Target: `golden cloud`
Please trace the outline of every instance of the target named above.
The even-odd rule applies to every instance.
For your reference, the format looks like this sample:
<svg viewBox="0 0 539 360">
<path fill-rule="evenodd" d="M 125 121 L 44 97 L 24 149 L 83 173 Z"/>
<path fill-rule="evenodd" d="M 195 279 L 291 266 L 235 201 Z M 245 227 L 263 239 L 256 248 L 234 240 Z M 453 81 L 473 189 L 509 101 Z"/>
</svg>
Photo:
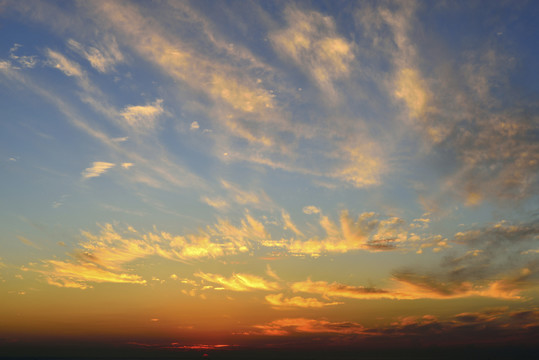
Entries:
<svg viewBox="0 0 539 360">
<path fill-rule="evenodd" d="M 275 282 L 268 281 L 260 277 L 254 275 L 237 273 L 239 274 L 233 274 L 229 279 L 221 275 L 208 273 L 199 272 L 194 274 L 196 276 L 208 282 L 220 285 L 221 286 L 226 289 L 234 291 L 244 291 L 263 290 L 267 291 L 279 289 L 279 285 Z"/>
<path fill-rule="evenodd" d="M 293 307 L 308 308 L 320 308 L 328 306 L 332 306 L 342 304 L 342 302 L 323 302 L 315 298 L 305 298 L 297 296 L 290 298 L 285 298 L 283 293 L 278 294 L 270 294 L 265 297 L 266 301 L 275 307 L 280 308 L 289 308 Z"/>
</svg>

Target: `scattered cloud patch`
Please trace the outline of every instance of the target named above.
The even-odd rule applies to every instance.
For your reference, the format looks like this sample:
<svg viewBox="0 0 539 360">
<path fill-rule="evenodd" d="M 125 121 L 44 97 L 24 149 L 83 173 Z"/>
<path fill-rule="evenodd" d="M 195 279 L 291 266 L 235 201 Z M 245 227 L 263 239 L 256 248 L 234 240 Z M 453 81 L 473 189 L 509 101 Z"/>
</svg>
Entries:
<svg viewBox="0 0 539 360">
<path fill-rule="evenodd" d="M 320 213 L 320 209 L 318 207 L 310 205 L 311 206 L 306 206 L 302 209 L 305 214 L 316 214 Z"/>
<path fill-rule="evenodd" d="M 148 105 L 128 106 L 121 112 L 121 115 L 129 127 L 134 130 L 140 132 L 145 132 L 154 129 L 157 125 L 158 117 L 164 113 L 164 110 L 162 106 L 163 100 L 158 98 L 156 101 Z"/>
<path fill-rule="evenodd" d="M 87 168 L 83 171 L 81 175 L 86 179 L 100 176 L 106 172 L 110 169 L 116 165 L 114 163 L 102 162 L 93 162 L 91 167 Z"/>
<path fill-rule="evenodd" d="M 198 130 L 200 127 L 198 122 L 197 121 L 193 121 L 190 126 L 190 130 Z"/>
</svg>

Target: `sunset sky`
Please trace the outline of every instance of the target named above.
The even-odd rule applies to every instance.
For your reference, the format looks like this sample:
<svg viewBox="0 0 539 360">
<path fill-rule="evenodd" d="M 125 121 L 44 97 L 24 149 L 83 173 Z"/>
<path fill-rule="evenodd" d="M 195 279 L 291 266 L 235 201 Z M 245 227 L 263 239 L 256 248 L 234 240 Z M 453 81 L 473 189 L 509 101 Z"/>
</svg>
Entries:
<svg viewBox="0 0 539 360">
<path fill-rule="evenodd" d="M 38 341 L 86 341 L 144 347 L 185 349 L 195 346 L 284 348 L 321 346 L 338 348 L 484 344 L 533 344 L 539 331 L 539 10 L 537 1 L 204 1 L 0 1 L 0 345 Z"/>
</svg>

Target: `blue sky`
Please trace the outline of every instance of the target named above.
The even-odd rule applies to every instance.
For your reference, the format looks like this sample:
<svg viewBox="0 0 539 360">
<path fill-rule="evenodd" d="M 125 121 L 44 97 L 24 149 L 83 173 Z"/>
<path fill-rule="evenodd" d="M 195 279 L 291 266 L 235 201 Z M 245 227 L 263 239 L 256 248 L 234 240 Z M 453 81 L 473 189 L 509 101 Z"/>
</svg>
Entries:
<svg viewBox="0 0 539 360">
<path fill-rule="evenodd" d="M 225 299 L 221 314 L 230 314 L 234 304 L 247 304 L 268 314 L 213 326 L 239 344 L 250 336 L 284 337 L 299 333 L 360 337 L 404 324 L 438 324 L 459 342 L 457 324 L 473 317 L 473 324 L 525 329 L 538 325 L 538 137 L 537 6 L 534 2 L 346 1 L 253 2 L 249 1 L 110 1 L 76 2 L 48 1 L 1 1 L 0 6 L 0 227 L 0 288 L 6 303 L 2 312 L 37 311 L 30 302 L 19 303 L 19 298 L 60 299 L 81 291 L 98 300 L 128 290 L 146 299 L 154 290 L 201 315 Z M 3 331 L 4 338 L 20 338 L 40 328 L 37 323 L 8 316 L 3 324 L 17 331 Z M 201 341 L 214 330 L 203 320 L 189 317 L 190 325 Z M 77 315 L 64 319 L 81 327 L 83 335 L 96 330 Z M 170 304 L 150 321 L 161 324 L 175 309 Z M 96 303 L 85 304 L 104 321 L 112 319 Z M 357 324 L 340 333 L 334 326 L 342 321 Z M 133 323 L 133 337 L 141 336 L 146 325 Z M 121 315 L 126 299 L 110 304 Z M 374 310 L 359 315 L 352 309 L 360 305 Z M 182 334 L 187 328 L 175 325 L 173 315 L 167 323 Z M 444 301 L 455 312 L 444 311 L 437 301 Z M 140 311 L 142 304 L 135 300 L 130 309 Z M 65 300 L 49 300 L 59 307 Z"/>
</svg>

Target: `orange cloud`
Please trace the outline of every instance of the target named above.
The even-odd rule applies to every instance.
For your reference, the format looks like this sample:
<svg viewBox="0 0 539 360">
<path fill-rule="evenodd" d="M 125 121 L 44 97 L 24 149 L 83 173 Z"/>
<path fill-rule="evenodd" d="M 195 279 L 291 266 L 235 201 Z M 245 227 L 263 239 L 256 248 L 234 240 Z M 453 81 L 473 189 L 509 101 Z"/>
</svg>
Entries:
<svg viewBox="0 0 539 360">
<path fill-rule="evenodd" d="M 143 280 L 140 276 L 129 274 L 112 272 L 102 268 L 95 264 L 91 263 L 84 263 L 80 264 L 63 261 L 49 260 L 45 263 L 52 268 L 47 271 L 39 271 L 47 276 L 47 281 L 49 284 L 61 287 L 67 287 L 85 289 L 91 286 L 86 282 L 95 282 L 100 283 L 104 282 L 142 284 L 146 284 L 146 280 Z"/>
<path fill-rule="evenodd" d="M 275 282 L 271 282 L 257 276 L 248 274 L 233 274 L 229 279 L 221 275 L 208 273 L 199 272 L 194 274 L 195 276 L 199 277 L 208 282 L 220 285 L 222 288 L 234 291 L 244 291 L 263 290 L 267 291 L 279 289 L 279 285 Z"/>
<path fill-rule="evenodd" d="M 415 298 L 414 296 L 403 292 L 395 292 L 381 289 L 358 286 L 353 286 L 336 283 L 330 283 L 323 281 L 317 281 L 313 282 L 310 279 L 306 281 L 293 283 L 290 288 L 295 292 L 302 292 L 322 295 L 326 298 L 338 297 L 356 299 L 411 299 Z"/>
<path fill-rule="evenodd" d="M 315 298 L 305 298 L 297 296 L 290 298 L 284 298 L 284 294 L 280 293 L 281 294 L 271 294 L 266 296 L 265 298 L 272 306 L 280 308 L 300 307 L 303 308 L 321 308 L 326 306 L 330 306 L 342 304 L 342 302 L 322 302 Z"/>
<path fill-rule="evenodd" d="M 283 319 L 275 320 L 266 325 L 259 325 L 253 326 L 259 331 L 254 333 L 260 333 L 264 335 L 277 336 L 284 336 L 291 335 L 295 333 L 306 333 L 315 334 L 320 333 L 351 334 L 364 334 L 366 329 L 362 325 L 352 322 L 332 322 L 324 320 L 319 320 L 303 318 L 285 318 Z"/>
<path fill-rule="evenodd" d="M 401 283 L 400 291 L 409 295 L 414 298 L 437 298 L 441 299 L 480 296 L 505 299 L 521 299 L 520 293 L 525 290 L 534 286 L 538 274 L 537 269 L 525 267 L 520 270 L 517 274 L 505 275 L 501 279 L 493 281 L 483 281 L 479 283 L 474 283 L 470 281 L 443 281 L 430 275 L 422 275 L 410 272 L 401 272 L 394 274 L 394 279 Z"/>
</svg>

